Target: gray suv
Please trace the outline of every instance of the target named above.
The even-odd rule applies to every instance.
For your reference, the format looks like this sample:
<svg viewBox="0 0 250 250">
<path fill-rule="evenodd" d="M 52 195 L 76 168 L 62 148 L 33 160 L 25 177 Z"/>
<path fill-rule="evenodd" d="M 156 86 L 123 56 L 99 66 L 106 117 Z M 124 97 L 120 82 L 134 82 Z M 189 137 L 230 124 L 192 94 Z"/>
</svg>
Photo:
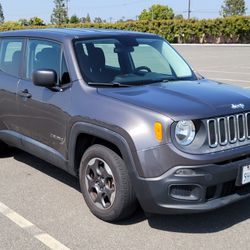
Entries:
<svg viewBox="0 0 250 250">
<path fill-rule="evenodd" d="M 93 214 L 105 221 L 117 221 L 130 216 L 139 204 L 147 214 L 189 213 L 206 211 L 220 207 L 250 196 L 250 92 L 240 88 L 204 79 L 196 75 L 190 67 L 176 51 L 161 37 L 149 34 L 109 30 L 83 29 L 43 29 L 0 33 L 0 151 L 3 152 L 12 146 L 22 149 L 58 167 L 79 178 L 82 193 L 87 204 Z"/>
</svg>

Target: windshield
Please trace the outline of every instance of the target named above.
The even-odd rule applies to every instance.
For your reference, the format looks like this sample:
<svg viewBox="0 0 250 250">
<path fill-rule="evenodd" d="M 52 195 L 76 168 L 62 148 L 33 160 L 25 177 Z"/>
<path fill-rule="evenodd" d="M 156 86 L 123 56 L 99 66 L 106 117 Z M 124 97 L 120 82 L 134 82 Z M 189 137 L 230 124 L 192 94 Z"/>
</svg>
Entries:
<svg viewBox="0 0 250 250">
<path fill-rule="evenodd" d="M 160 38 L 145 38 L 123 37 L 117 37 L 119 38 L 105 39 L 83 40 L 79 40 L 75 42 L 75 48 L 79 66 L 85 80 L 90 83 L 114 83 L 131 85 L 146 84 L 160 81 L 177 80 L 196 80 L 196 77 L 190 67 L 166 41 Z"/>
</svg>

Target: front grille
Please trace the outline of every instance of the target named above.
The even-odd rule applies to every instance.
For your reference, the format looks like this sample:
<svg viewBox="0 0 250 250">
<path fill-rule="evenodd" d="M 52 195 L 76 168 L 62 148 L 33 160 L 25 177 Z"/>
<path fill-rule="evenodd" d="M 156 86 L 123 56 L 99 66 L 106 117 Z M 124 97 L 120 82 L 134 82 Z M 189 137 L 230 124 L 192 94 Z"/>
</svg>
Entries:
<svg viewBox="0 0 250 250">
<path fill-rule="evenodd" d="M 248 184 L 241 186 L 236 186 L 235 184 L 236 180 L 232 180 L 234 181 L 229 181 L 225 183 L 223 183 L 222 187 L 222 191 L 220 197 L 223 197 L 237 193 L 237 194 L 241 195 L 245 195 L 249 193 L 250 191 L 250 184 Z"/>
<path fill-rule="evenodd" d="M 237 142 L 244 142 L 249 139 L 250 139 L 250 112 L 246 113 L 244 113 L 222 117 L 210 119 L 207 120 L 208 143 L 211 148 L 214 148 L 220 145 L 221 146 L 225 146 L 229 144 L 233 144 Z"/>
</svg>

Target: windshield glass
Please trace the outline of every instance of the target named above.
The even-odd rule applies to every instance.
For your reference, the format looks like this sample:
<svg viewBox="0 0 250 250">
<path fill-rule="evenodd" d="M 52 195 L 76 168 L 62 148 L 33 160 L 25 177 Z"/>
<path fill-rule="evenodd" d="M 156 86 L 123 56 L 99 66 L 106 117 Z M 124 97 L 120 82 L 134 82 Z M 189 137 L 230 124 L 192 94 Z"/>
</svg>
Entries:
<svg viewBox="0 0 250 250">
<path fill-rule="evenodd" d="M 139 84 L 147 84 L 159 81 L 178 80 L 196 80 L 196 77 L 190 67 L 166 41 L 160 38 L 146 38 L 124 37 L 118 37 L 120 38 L 85 40 L 79 40 L 75 42 L 75 49 L 79 65 L 84 78 L 87 82 L 96 83 L 114 83 L 134 85 Z"/>
</svg>

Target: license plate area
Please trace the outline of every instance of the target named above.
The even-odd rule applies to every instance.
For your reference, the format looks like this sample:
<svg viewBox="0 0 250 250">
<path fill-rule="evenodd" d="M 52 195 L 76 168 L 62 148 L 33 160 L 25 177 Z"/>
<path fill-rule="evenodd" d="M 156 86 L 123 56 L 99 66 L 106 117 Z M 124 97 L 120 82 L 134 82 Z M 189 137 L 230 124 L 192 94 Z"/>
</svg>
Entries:
<svg viewBox="0 0 250 250">
<path fill-rule="evenodd" d="M 250 183 L 250 165 L 247 165 L 242 167 L 241 183 L 242 185 L 246 185 L 246 184 Z"/>
</svg>

